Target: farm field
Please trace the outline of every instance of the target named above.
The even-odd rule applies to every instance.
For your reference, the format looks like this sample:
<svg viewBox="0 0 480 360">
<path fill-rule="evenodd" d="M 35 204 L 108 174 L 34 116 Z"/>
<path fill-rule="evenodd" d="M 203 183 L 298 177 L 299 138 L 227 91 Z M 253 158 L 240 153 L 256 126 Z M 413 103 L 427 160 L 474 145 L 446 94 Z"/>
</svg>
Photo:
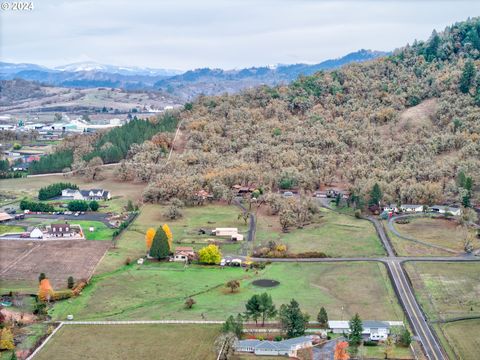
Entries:
<svg viewBox="0 0 480 360">
<path fill-rule="evenodd" d="M 123 265 L 127 258 L 134 259 L 144 256 L 146 252 L 145 241 L 145 232 L 149 227 L 157 228 L 165 223 L 167 223 L 172 231 L 174 239 L 174 246 L 191 246 L 197 249 L 207 245 L 206 239 L 215 239 L 214 237 L 206 235 L 198 235 L 198 229 L 202 228 L 211 230 L 216 227 L 237 227 L 241 233 L 245 233 L 247 228 L 242 220 L 238 220 L 239 209 L 233 206 L 219 205 L 208 205 L 197 207 L 186 208 L 182 209 L 184 216 L 181 218 L 173 221 L 165 219 L 163 215 L 166 209 L 166 206 L 147 204 L 142 207 L 139 215 L 126 231 L 122 233 L 118 241 L 117 246 L 109 251 L 97 270 L 97 274 L 114 270 Z M 221 250 L 225 253 L 229 253 L 234 254 L 238 252 L 242 244 L 230 243 L 232 244 L 221 244 Z"/>
<path fill-rule="evenodd" d="M 0 225 L 0 235 L 6 234 L 9 233 L 17 233 L 22 232 L 25 230 L 22 226 L 4 225 Z"/>
<path fill-rule="evenodd" d="M 455 220 L 451 219 L 449 220 L 441 218 L 417 217 L 419 218 L 410 218 L 408 223 L 404 224 L 398 223 L 394 223 L 395 228 L 397 229 L 399 233 L 407 237 L 419 240 L 431 244 L 439 246 L 459 252 L 463 252 L 463 243 L 468 233 L 463 227 L 459 226 Z"/>
<path fill-rule="evenodd" d="M 368 221 L 337 213 L 328 209 L 320 208 L 320 215 L 316 221 L 302 229 L 293 228 L 287 233 L 282 232 L 277 217 L 262 215 L 258 216 L 258 221 L 256 235 L 257 242 L 266 243 L 271 240 L 287 245 L 289 251 L 293 253 L 298 253 L 312 251 L 318 251 L 323 252 L 332 257 L 350 257 L 361 256 L 370 257 L 381 256 L 385 254 L 384 250 L 373 225 Z"/>
<path fill-rule="evenodd" d="M 145 325 L 122 325 L 118 326 L 106 325 L 64 325 L 38 354 L 35 358 L 39 360 L 48 359 L 109 359 L 113 360 L 128 359 L 152 359 L 159 358 L 160 353 L 162 359 L 195 360 L 214 359 L 213 343 L 219 332 L 219 325 L 159 325 L 149 324 Z"/>
<path fill-rule="evenodd" d="M 474 320 L 467 320 L 435 325 L 436 330 L 439 335 L 441 341 L 451 358 L 458 358 L 468 360 L 476 360 L 478 357 L 478 350 L 480 347 L 480 338 L 478 335 L 480 332 L 480 319 L 476 319 Z"/>
<path fill-rule="evenodd" d="M 202 320 L 223 320 L 229 315 L 244 311 L 244 304 L 255 293 L 269 292 L 277 306 L 287 302 L 293 297 L 299 302 L 303 310 L 315 317 L 321 306 L 325 306 L 331 318 L 350 318 L 356 311 L 365 319 L 392 320 L 403 320 L 403 315 L 392 289 L 384 265 L 375 263 L 331 263 L 327 264 L 275 263 L 257 272 L 228 267 L 224 269 L 192 265 L 185 269 L 182 264 L 162 263 L 154 263 L 140 266 L 134 265 L 126 266 L 110 273 L 95 276 L 80 297 L 57 303 L 50 313 L 55 320 L 63 320 L 69 314 L 73 314 L 77 320 L 171 319 Z M 271 279 L 281 282 L 279 286 L 272 288 L 264 288 L 253 286 L 252 281 L 262 278 Z M 239 291 L 233 294 L 224 284 L 231 279 L 238 279 L 241 284 Z M 192 309 L 184 309 L 184 300 L 191 295 L 197 302 Z"/>
<path fill-rule="evenodd" d="M 406 268 L 415 290 L 416 296 L 427 315 L 430 320 L 449 319 L 457 317 L 470 316 L 480 316 L 480 287 L 478 279 L 478 274 L 480 274 L 480 263 L 443 263 L 439 264 L 434 262 L 407 262 Z"/>
<path fill-rule="evenodd" d="M 436 248 L 428 246 L 404 239 L 397 236 L 392 232 L 388 228 L 387 223 L 383 220 L 384 227 L 390 239 L 395 250 L 399 256 L 421 256 L 419 257 L 428 256 L 455 256 L 455 254 Z"/>
<path fill-rule="evenodd" d="M 38 289 L 38 276 L 42 271 L 46 274 L 55 289 L 61 289 L 66 288 L 66 280 L 70 275 L 76 279 L 89 278 L 95 267 L 102 257 L 109 246 L 109 242 L 74 240 L 46 241 L 48 242 L 12 240 L 0 240 L 0 270 L 1 280 L 0 289 L 1 293 L 16 291 L 36 293 Z"/>
</svg>

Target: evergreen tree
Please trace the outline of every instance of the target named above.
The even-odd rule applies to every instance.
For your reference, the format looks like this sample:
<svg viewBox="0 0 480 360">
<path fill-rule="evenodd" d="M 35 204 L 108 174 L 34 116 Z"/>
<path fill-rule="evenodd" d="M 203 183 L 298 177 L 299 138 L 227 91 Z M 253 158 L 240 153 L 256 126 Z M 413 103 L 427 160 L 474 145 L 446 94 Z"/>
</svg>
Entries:
<svg viewBox="0 0 480 360">
<path fill-rule="evenodd" d="M 435 59 L 437 56 L 438 49 L 441 41 L 440 38 L 435 30 L 434 30 L 430 39 L 428 43 L 428 45 L 425 51 L 426 59 L 427 61 L 431 61 Z"/>
<path fill-rule="evenodd" d="M 39 280 L 39 284 L 43 279 L 47 278 L 46 277 L 45 273 L 41 272 L 43 273 L 40 273 L 38 280 Z"/>
<path fill-rule="evenodd" d="M 403 346 L 408 347 L 409 347 L 412 341 L 412 337 L 408 329 L 406 328 L 405 327 L 400 335 L 400 342 Z"/>
<path fill-rule="evenodd" d="M 247 320 L 248 319 L 253 319 L 257 325 L 258 321 L 258 320 L 261 316 L 260 307 L 260 298 L 258 294 L 255 294 L 248 300 L 245 306 L 246 310 L 244 314 Z"/>
<path fill-rule="evenodd" d="M 370 193 L 370 196 L 369 205 L 379 205 L 383 196 L 382 192 L 378 183 L 375 183 Z"/>
<path fill-rule="evenodd" d="M 361 344 L 362 339 L 362 335 L 363 329 L 362 322 L 360 318 L 358 313 L 356 313 L 354 317 L 350 320 L 349 324 L 350 328 L 350 333 L 348 334 L 349 352 L 354 356 L 357 354 L 359 345 Z"/>
<path fill-rule="evenodd" d="M 276 316 L 277 315 L 277 311 L 270 295 L 266 293 L 262 293 L 259 297 L 260 312 L 262 320 L 262 326 L 264 326 L 265 322 L 266 319 L 270 319 Z"/>
<path fill-rule="evenodd" d="M 227 333 L 233 333 L 239 338 L 242 336 L 243 332 L 243 320 L 241 314 L 238 314 L 236 318 L 232 315 L 229 316 L 224 324 L 223 324 L 222 328 L 222 332 Z"/>
<path fill-rule="evenodd" d="M 321 307 L 321 308 L 317 316 L 317 320 L 322 328 L 327 328 L 328 326 L 328 316 L 327 312 L 324 307 Z"/>
<path fill-rule="evenodd" d="M 149 254 L 153 257 L 159 259 L 164 259 L 168 257 L 170 252 L 169 250 L 168 239 L 166 234 L 162 227 L 159 227 L 156 232 L 153 241 Z"/>
<path fill-rule="evenodd" d="M 290 303 L 286 305 L 285 304 L 281 305 L 279 313 L 280 320 L 283 330 L 286 334 L 288 338 L 296 337 L 304 335 L 309 316 L 301 312 L 298 302 L 296 300 L 292 299 Z"/>
<path fill-rule="evenodd" d="M 462 75 L 460 79 L 460 83 L 459 87 L 461 92 L 466 93 L 468 93 L 475 80 L 476 72 L 475 64 L 474 64 L 472 60 L 468 60 L 465 64 L 463 70 Z"/>
</svg>

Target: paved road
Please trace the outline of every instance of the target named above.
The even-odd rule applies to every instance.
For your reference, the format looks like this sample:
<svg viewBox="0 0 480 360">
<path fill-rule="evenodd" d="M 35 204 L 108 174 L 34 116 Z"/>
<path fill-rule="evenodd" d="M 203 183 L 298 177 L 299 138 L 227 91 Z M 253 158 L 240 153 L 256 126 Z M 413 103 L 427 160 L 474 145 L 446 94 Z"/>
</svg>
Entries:
<svg viewBox="0 0 480 360">
<path fill-rule="evenodd" d="M 372 216 L 370 216 L 366 218 L 368 221 L 372 222 L 380 239 L 389 257 L 393 257 L 397 255 L 396 254 L 390 240 L 386 234 L 382 225 L 379 220 Z"/>
<path fill-rule="evenodd" d="M 340 338 L 333 339 L 329 341 L 320 347 L 314 347 L 313 350 L 313 360 L 334 360 L 334 355 L 335 347 L 337 343 L 345 340 L 346 339 L 342 337 L 338 337 Z"/>
<path fill-rule="evenodd" d="M 427 358 L 431 360 L 443 360 L 448 358 L 443 352 L 439 342 L 427 322 L 416 300 L 409 282 L 406 277 L 404 270 L 400 262 L 391 261 L 387 264 L 389 272 L 392 278 L 395 290 L 402 304 L 414 331 L 415 335 L 419 338 Z"/>
</svg>

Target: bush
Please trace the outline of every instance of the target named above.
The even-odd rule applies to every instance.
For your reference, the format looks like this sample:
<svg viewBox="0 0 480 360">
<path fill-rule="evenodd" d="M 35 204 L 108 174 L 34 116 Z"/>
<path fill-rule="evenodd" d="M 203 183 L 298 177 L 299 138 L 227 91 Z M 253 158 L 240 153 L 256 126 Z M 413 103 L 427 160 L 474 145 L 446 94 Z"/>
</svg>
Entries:
<svg viewBox="0 0 480 360">
<path fill-rule="evenodd" d="M 131 258 L 129 257 L 128 256 L 125 260 L 125 265 L 127 265 L 127 266 L 131 264 Z"/>
<path fill-rule="evenodd" d="M 366 340 L 368 341 L 364 341 L 363 344 L 365 346 L 378 346 L 378 342 L 374 341 L 372 341 Z"/>
<path fill-rule="evenodd" d="M 63 189 L 78 189 L 78 186 L 76 184 L 68 183 L 64 183 L 60 182 L 60 183 L 51 184 L 51 185 L 44 187 L 40 188 L 38 195 L 38 199 L 41 200 L 47 200 L 54 197 L 62 195 L 61 194 Z"/>
<path fill-rule="evenodd" d="M 73 289 L 74 285 L 75 285 L 74 278 L 71 276 L 69 276 L 67 280 L 67 285 L 68 289 Z"/>
<path fill-rule="evenodd" d="M 50 204 L 40 202 L 36 202 L 30 201 L 26 199 L 23 199 L 20 203 L 20 209 L 23 210 L 29 210 L 35 212 L 52 212 L 56 209 Z"/>
<path fill-rule="evenodd" d="M 356 209 L 354 214 L 357 219 L 361 219 L 362 215 L 361 211 L 360 209 Z"/>
<path fill-rule="evenodd" d="M 71 211 L 87 211 L 89 207 L 89 203 L 87 201 L 81 200 L 73 200 L 68 203 L 68 210 Z"/>
<path fill-rule="evenodd" d="M 73 291 L 71 290 L 64 290 L 62 291 L 55 291 L 53 295 L 53 300 L 56 301 L 71 298 L 73 295 Z"/>
<path fill-rule="evenodd" d="M 97 211 L 99 209 L 99 205 L 97 201 L 94 200 L 89 203 L 89 208 L 93 211 Z"/>
</svg>

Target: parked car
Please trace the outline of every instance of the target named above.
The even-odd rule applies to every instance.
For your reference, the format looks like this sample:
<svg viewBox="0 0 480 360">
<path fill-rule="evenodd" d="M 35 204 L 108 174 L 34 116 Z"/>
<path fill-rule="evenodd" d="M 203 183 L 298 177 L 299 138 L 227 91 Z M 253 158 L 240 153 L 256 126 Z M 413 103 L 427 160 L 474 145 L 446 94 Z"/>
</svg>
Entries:
<svg viewBox="0 0 480 360">
<path fill-rule="evenodd" d="M 293 197 L 294 195 L 292 192 L 288 191 L 287 191 L 283 193 L 283 197 Z"/>
<path fill-rule="evenodd" d="M 77 212 L 73 215 L 77 217 L 79 216 L 79 212 Z"/>
<path fill-rule="evenodd" d="M 30 236 L 30 234 L 28 233 L 21 233 L 20 238 L 29 238 Z"/>
</svg>

